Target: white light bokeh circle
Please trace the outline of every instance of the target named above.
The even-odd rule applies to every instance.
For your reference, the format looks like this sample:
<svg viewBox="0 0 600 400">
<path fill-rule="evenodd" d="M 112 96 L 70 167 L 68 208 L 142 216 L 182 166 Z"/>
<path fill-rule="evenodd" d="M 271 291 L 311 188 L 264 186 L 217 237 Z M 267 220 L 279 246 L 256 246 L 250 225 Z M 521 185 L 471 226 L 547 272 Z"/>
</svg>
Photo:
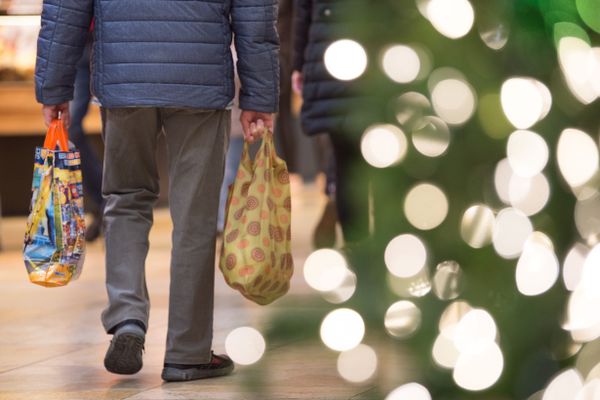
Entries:
<svg viewBox="0 0 600 400">
<path fill-rule="evenodd" d="M 381 62 L 383 70 L 390 79 L 398 83 L 408 83 L 413 81 L 418 77 L 421 67 L 421 61 L 417 52 L 412 47 L 404 45 L 394 45 L 389 47 L 384 51 Z"/>
<path fill-rule="evenodd" d="M 541 172 L 545 167 L 549 158 L 549 149 L 545 140 L 539 134 L 525 130 L 518 130 L 510 135 L 507 145 L 507 157 L 513 171 L 521 177 L 530 178 Z"/>
<path fill-rule="evenodd" d="M 472 206 L 466 210 L 462 218 L 461 225 L 461 235 L 464 241 L 470 246 L 474 248 L 481 248 L 491 243 L 495 218 L 494 212 L 487 206 L 482 204 L 478 204 Z"/>
<path fill-rule="evenodd" d="M 501 90 L 501 103 L 505 114 L 511 123 L 518 129 L 528 129 L 543 118 L 547 114 L 550 109 L 552 100 L 550 92 L 546 86 L 540 82 L 532 78 L 517 77 L 506 80 L 503 84 Z"/>
<path fill-rule="evenodd" d="M 226 338 L 225 343 L 225 348 L 228 355 L 235 363 L 242 365 L 250 365 L 259 361 L 265 352 L 266 344 L 264 339 L 260 332 L 253 328 L 249 327 L 239 327 L 230 332 Z"/>
<path fill-rule="evenodd" d="M 450 143 L 450 131 L 446 123 L 440 118 L 432 116 L 426 116 L 419 121 L 412 133 L 412 142 L 416 149 L 422 154 L 428 157 L 438 157 L 444 154 L 448 148 Z"/>
<path fill-rule="evenodd" d="M 393 336 L 399 338 L 405 338 L 410 336 L 418 330 L 421 324 L 421 310 L 412 302 L 404 300 L 395 303 L 390 306 L 386 312 L 385 317 L 385 327 L 388 333 Z"/>
<path fill-rule="evenodd" d="M 578 391 L 582 389 L 583 385 L 583 380 L 579 373 L 574 369 L 569 369 L 556 376 L 550 383 L 544 392 L 542 399 L 545 400 L 562 400 L 574 398 Z"/>
<path fill-rule="evenodd" d="M 493 241 L 494 248 L 499 255 L 504 258 L 509 259 L 517 258 L 521 254 L 524 245 L 527 239 L 533 232 L 533 227 L 531 222 L 527 216 L 520 211 L 513 208 L 507 208 L 500 211 L 496 218 L 496 222 L 494 226 Z"/>
<path fill-rule="evenodd" d="M 460 294 L 462 287 L 462 282 L 463 274 L 459 264 L 454 261 L 443 261 L 437 265 L 433 281 L 433 290 L 436 296 L 441 300 L 451 300 L 457 298 Z"/>
<path fill-rule="evenodd" d="M 553 250 L 550 239 L 544 234 L 540 232 L 534 232 L 527 240 L 516 267 L 516 281 L 519 292 L 527 296 L 537 296 L 549 290 L 554 284 L 558 278 L 559 274 L 559 262 Z"/>
<path fill-rule="evenodd" d="M 454 380 L 458 386 L 470 391 L 479 391 L 484 390 L 492 386 L 501 376 L 504 366 L 504 360 L 502 352 L 495 342 L 491 342 L 482 352 L 476 353 L 461 353 L 458 358 L 453 374 Z"/>
<path fill-rule="evenodd" d="M 363 47 L 358 42 L 347 39 L 343 39 L 332 43 L 325 51 L 324 59 L 325 67 L 332 76 L 337 79 L 346 81 L 353 80 L 361 76 L 366 69 L 368 61 L 366 52 Z"/>
<path fill-rule="evenodd" d="M 586 297 L 590 299 L 600 299 L 600 244 L 593 247 L 586 257 L 581 274 L 581 279 L 580 284 L 584 291 Z"/>
<path fill-rule="evenodd" d="M 596 57 L 595 53 L 587 42 L 577 37 L 563 37 L 559 42 L 558 47 L 559 63 L 568 87 L 575 98 L 583 104 L 588 104 L 594 101 L 598 96 L 595 86 L 596 79 L 593 75 L 597 72 L 595 67 L 596 61 Z"/>
<path fill-rule="evenodd" d="M 599 157 L 598 148 L 594 140 L 587 134 L 580 130 L 568 128 L 561 133 L 558 143 L 557 150 L 557 157 L 559 169 L 567 182 L 570 186 L 575 187 L 583 185 L 595 175 L 598 170 Z"/>
<path fill-rule="evenodd" d="M 493 317 L 486 311 L 481 309 L 475 309 L 470 311 L 461 318 L 454 332 L 454 343 L 460 354 L 478 354 L 484 352 L 491 343 L 495 341 L 497 330 Z"/>
<path fill-rule="evenodd" d="M 586 242 L 592 245 L 598 242 L 600 238 L 600 193 L 596 193 L 585 199 L 581 199 L 576 202 L 574 215 L 575 219 L 575 225 L 581 237 L 586 240 Z"/>
<path fill-rule="evenodd" d="M 476 99 L 475 90 L 464 79 L 450 78 L 437 82 L 433 87 L 431 94 L 432 104 L 435 111 L 439 117 L 449 124 L 460 125 L 465 123 L 471 118 L 475 111 L 476 103 Z"/>
<path fill-rule="evenodd" d="M 346 271 L 346 275 L 341 284 L 341 285 L 330 291 L 320 292 L 321 296 L 327 301 L 333 304 L 339 304 L 344 302 L 350 299 L 356 291 L 357 279 L 356 275 L 348 269 Z"/>
<path fill-rule="evenodd" d="M 457 39 L 462 37 L 469 33 L 473 25 L 475 16 L 473 7 L 468 0 L 431 0 L 427 6 L 426 14 L 429 20 L 437 31 L 448 38 Z"/>
<path fill-rule="evenodd" d="M 580 283 L 584 264 L 590 250 L 588 247 L 581 243 L 576 243 L 570 250 L 566 256 L 563 265 L 563 279 L 566 289 L 571 291 L 575 290 Z"/>
<path fill-rule="evenodd" d="M 306 260 L 304 266 L 304 278 L 310 287 L 318 291 L 325 292 L 332 291 L 340 287 L 346 278 L 348 273 L 348 268 L 346 260 L 338 251 L 330 249 L 319 249 L 310 254 Z"/>
<path fill-rule="evenodd" d="M 407 92 L 400 96 L 392 103 L 396 118 L 399 124 L 404 128 L 410 131 L 414 130 L 416 127 L 425 116 L 432 113 L 431 101 L 424 95 L 417 92 Z"/>
<path fill-rule="evenodd" d="M 387 282 L 389 289 L 399 297 L 423 297 L 431 291 L 432 285 L 429 276 L 429 272 L 427 268 L 423 268 L 417 274 L 407 278 L 401 278 L 390 273 L 387 274 Z"/>
<path fill-rule="evenodd" d="M 600 308 L 600 296 L 587 296 L 586 290 L 584 289 L 583 285 L 579 285 L 571 294 L 569 298 L 568 307 L 567 321 L 563 324 L 563 328 L 571 333 L 572 338 L 577 342 L 588 342 L 600 337 L 600 314 L 598 311 Z"/>
<path fill-rule="evenodd" d="M 500 200 L 506 204 L 511 204 L 510 193 L 510 184 L 513 177 L 514 173 L 507 158 L 505 158 L 498 162 L 496 166 L 494 177 L 494 183 L 496 191 Z"/>
<path fill-rule="evenodd" d="M 363 339 L 365 331 L 365 327 L 363 319 L 356 311 L 346 308 L 341 308 L 330 312 L 324 319 L 321 325 L 320 332 L 321 339 L 326 346 L 335 351 L 347 351 L 357 346 Z"/>
<path fill-rule="evenodd" d="M 426 266 L 427 258 L 427 251 L 423 242 L 417 236 L 410 234 L 404 234 L 396 237 L 389 242 L 385 250 L 384 257 L 386 266 L 393 275 L 403 278 L 409 278 L 419 273 Z"/>
<path fill-rule="evenodd" d="M 449 207 L 447 197 L 441 189 L 434 185 L 427 183 L 422 183 L 412 188 L 407 195 L 404 204 L 404 210 L 406 217 L 411 224 L 415 227 L 422 230 L 430 230 L 435 228 L 441 224 L 447 216 Z"/>
<path fill-rule="evenodd" d="M 428 390 L 423 386 L 417 383 L 409 383 L 399 387 L 395 389 L 386 396 L 385 400 L 432 400 L 431 396 Z"/>
<path fill-rule="evenodd" d="M 364 344 L 360 344 L 352 349 L 347 351 L 341 352 L 338 357 L 337 364 L 337 370 L 341 377 L 350 382 L 355 383 L 361 383 L 369 380 L 376 373 L 378 362 L 377 354 L 371 347 Z"/>
<path fill-rule="evenodd" d="M 454 333 L 456 329 L 456 326 L 452 326 L 447 328 L 438 335 L 434 343 L 432 351 L 432 356 L 435 363 L 439 366 L 446 369 L 453 369 L 456 365 L 460 353 L 454 342 Z"/>
<path fill-rule="evenodd" d="M 407 139 L 403 131 L 398 127 L 391 125 L 375 125 L 366 130 L 361 141 L 361 152 L 366 161 L 371 165 L 378 168 L 385 168 L 400 162 L 405 156 L 407 151 L 408 145 Z"/>
<path fill-rule="evenodd" d="M 515 208 L 521 211 L 527 216 L 531 216 L 536 214 L 543 210 L 549 201 L 551 193 L 550 185 L 545 175 L 540 173 L 530 178 L 523 178 L 513 173 L 509 183 L 509 196 L 510 204 Z"/>
</svg>

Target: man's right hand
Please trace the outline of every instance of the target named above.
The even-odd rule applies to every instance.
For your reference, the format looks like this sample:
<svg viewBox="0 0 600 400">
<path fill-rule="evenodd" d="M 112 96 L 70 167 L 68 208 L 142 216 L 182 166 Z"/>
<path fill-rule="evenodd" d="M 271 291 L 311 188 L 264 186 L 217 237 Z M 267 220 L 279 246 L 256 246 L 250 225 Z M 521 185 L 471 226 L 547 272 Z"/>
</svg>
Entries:
<svg viewBox="0 0 600 400">
<path fill-rule="evenodd" d="M 302 95 L 303 85 L 303 73 L 299 71 L 293 71 L 292 76 L 292 89 L 296 94 L 301 95 Z"/>
<path fill-rule="evenodd" d="M 271 130 L 273 129 L 273 114 L 246 110 L 243 110 L 241 114 L 240 120 L 243 128 L 245 140 L 250 143 L 252 143 L 262 137 L 265 127 Z"/>
<path fill-rule="evenodd" d="M 69 102 L 56 105 L 43 105 L 42 110 L 43 115 L 46 126 L 49 126 L 52 121 L 53 120 L 58 118 L 60 112 L 63 123 L 66 128 L 68 128 L 70 124 Z"/>
</svg>

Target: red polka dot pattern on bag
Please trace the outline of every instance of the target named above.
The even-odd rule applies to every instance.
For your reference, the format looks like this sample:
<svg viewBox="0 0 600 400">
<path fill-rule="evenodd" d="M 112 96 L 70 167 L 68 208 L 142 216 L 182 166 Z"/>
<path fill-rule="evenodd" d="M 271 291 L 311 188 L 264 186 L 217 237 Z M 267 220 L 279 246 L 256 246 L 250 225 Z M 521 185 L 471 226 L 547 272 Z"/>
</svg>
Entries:
<svg viewBox="0 0 600 400">
<path fill-rule="evenodd" d="M 254 248 L 251 253 L 251 256 L 254 261 L 261 262 L 265 260 L 265 254 L 263 250 L 259 248 Z"/>
<path fill-rule="evenodd" d="M 246 202 L 246 209 L 248 210 L 252 210 L 256 209 L 259 205 L 259 203 L 258 199 L 254 196 L 249 196 Z"/>
<path fill-rule="evenodd" d="M 258 236 L 260 234 L 261 230 L 261 226 L 259 222 L 258 222 L 255 221 L 248 224 L 247 231 L 250 235 L 254 236 Z"/>
</svg>

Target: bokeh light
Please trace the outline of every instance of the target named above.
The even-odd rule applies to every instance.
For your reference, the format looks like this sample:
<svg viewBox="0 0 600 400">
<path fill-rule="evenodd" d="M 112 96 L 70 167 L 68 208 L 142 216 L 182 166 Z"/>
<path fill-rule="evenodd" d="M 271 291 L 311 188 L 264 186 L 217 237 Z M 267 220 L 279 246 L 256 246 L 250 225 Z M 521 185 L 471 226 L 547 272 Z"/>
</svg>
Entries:
<svg viewBox="0 0 600 400">
<path fill-rule="evenodd" d="M 474 391 L 484 390 L 492 386 L 501 376 L 504 366 L 504 360 L 502 352 L 495 342 L 491 342 L 482 352 L 474 353 L 460 353 L 453 373 L 453 377 L 457 385 L 467 390 Z"/>
<path fill-rule="evenodd" d="M 523 130 L 519 130 L 510 135 L 507 145 L 507 157 L 511 167 L 514 172 L 521 177 L 530 178 L 540 173 L 545 167 L 549 158 L 549 150 L 546 142 L 539 134 L 529 131 Z"/>
<path fill-rule="evenodd" d="M 420 272 L 413 276 L 406 278 L 401 278 L 392 274 L 387 274 L 387 280 L 388 286 L 392 292 L 401 297 L 422 297 L 426 295 L 431 291 L 432 285 L 429 275 L 429 271 L 428 268 L 422 268 Z"/>
<path fill-rule="evenodd" d="M 341 285 L 332 290 L 328 291 L 320 292 L 322 298 L 329 302 L 333 304 L 339 304 L 344 302 L 348 300 L 353 296 L 356 291 L 357 279 L 356 275 L 348 269 L 346 271 L 346 275 L 341 284 Z"/>
<path fill-rule="evenodd" d="M 508 41 L 510 31 L 508 27 L 505 23 L 499 23 L 495 25 L 495 26 L 480 30 L 479 34 L 481 38 L 485 45 L 491 49 L 496 50 L 500 50 L 505 47 Z"/>
<path fill-rule="evenodd" d="M 404 133 L 399 127 L 391 125 L 376 125 L 367 129 L 362 138 L 361 143 L 361 152 L 366 161 L 371 165 L 378 168 L 385 168 L 400 162 L 406 155 L 408 145 L 406 137 Z"/>
<path fill-rule="evenodd" d="M 431 104 L 428 98 L 422 94 L 417 92 L 407 92 L 398 97 L 394 102 L 393 106 L 395 115 L 398 122 L 401 126 L 410 131 L 414 130 L 416 127 L 427 114 L 431 114 L 433 111 Z"/>
<path fill-rule="evenodd" d="M 419 75 L 421 67 L 421 61 L 419 55 L 412 47 L 404 45 L 394 45 L 389 47 L 384 51 L 381 62 L 382 67 L 387 76 L 392 80 L 398 83 L 408 83 L 414 81 Z"/>
<path fill-rule="evenodd" d="M 343 39 L 332 43 L 325 52 L 324 59 L 325 66 L 327 70 L 334 78 L 346 81 L 353 80 L 361 76 L 366 69 L 368 61 L 366 52 L 362 46 L 357 42 L 349 39 Z"/>
<path fill-rule="evenodd" d="M 225 348 L 228 355 L 236 363 L 242 365 L 250 365 L 259 361 L 265 352 L 266 344 L 264 339 L 260 332 L 253 328 L 249 327 L 239 327 L 230 332 L 227 336 L 225 342 Z"/>
<path fill-rule="evenodd" d="M 589 253 L 590 249 L 582 243 L 576 243 L 569 251 L 566 256 L 563 265 L 563 280 L 567 290 L 572 291 L 578 286 L 581 280 L 584 263 Z"/>
<path fill-rule="evenodd" d="M 576 0 L 576 4 L 577 10 L 581 18 L 586 24 L 590 28 L 599 33 L 600 33 L 600 22 L 598 18 L 598 12 L 600 4 L 597 0 Z"/>
<path fill-rule="evenodd" d="M 534 232 L 527 240 L 516 267 L 516 281 L 519 292 L 527 296 L 534 296 L 542 294 L 551 288 L 559 277 L 559 262 L 554 252 L 551 240 L 544 234 L 540 232 Z"/>
<path fill-rule="evenodd" d="M 346 308 L 341 308 L 330 312 L 324 319 L 321 325 L 320 332 L 321 339 L 326 346 L 335 351 L 347 351 L 357 346 L 363 339 L 365 331 L 365 327 L 363 319 L 356 311 Z"/>
<path fill-rule="evenodd" d="M 456 365 L 460 353 L 454 342 L 454 333 L 456 329 L 456 325 L 451 327 L 444 329 L 437 337 L 434 343 L 432 351 L 432 356 L 435 363 L 439 366 L 446 369 L 453 369 Z"/>
<path fill-rule="evenodd" d="M 597 98 L 598 94 L 594 87 L 594 74 L 599 72 L 594 70 L 595 59 L 593 51 L 588 43 L 580 38 L 576 37 L 565 37 L 560 40 L 558 48 L 559 59 L 559 63 L 568 87 L 575 98 L 583 104 L 588 104 L 592 102 Z"/>
<path fill-rule="evenodd" d="M 416 149 L 422 154 L 428 157 L 437 157 L 443 155 L 449 147 L 450 141 L 450 131 L 446 123 L 440 118 L 432 116 L 426 116 L 419 121 L 412 133 L 412 142 Z"/>
<path fill-rule="evenodd" d="M 583 185 L 597 173 L 599 159 L 598 148 L 594 140 L 586 133 L 576 129 L 568 128 L 563 130 L 560 136 L 557 147 L 557 157 L 558 165 L 562 175 L 570 186 L 575 187 Z"/>
<path fill-rule="evenodd" d="M 417 228 L 423 230 L 430 230 L 435 228 L 441 224 L 445 219 L 448 213 L 448 201 L 446 196 L 443 191 L 436 186 L 428 183 L 422 183 L 412 188 L 407 194 L 404 205 L 404 210 L 406 217 L 411 224 Z"/>
<path fill-rule="evenodd" d="M 427 251 L 423 242 L 417 236 L 410 234 L 404 234 L 396 237 L 389 242 L 385 250 L 384 257 L 386 266 L 393 275 L 403 278 L 408 278 L 417 274 L 426 266 L 427 260 Z"/>
<path fill-rule="evenodd" d="M 510 187 L 511 181 L 514 175 L 513 171 L 507 158 L 505 158 L 498 162 L 495 170 L 494 179 L 494 183 L 496 191 L 500 200 L 506 204 L 511 204 L 510 193 Z"/>
<path fill-rule="evenodd" d="M 550 92 L 546 86 L 535 79 L 522 77 L 516 77 L 506 80 L 503 84 L 501 90 L 501 103 L 505 114 L 510 122 L 518 129 L 527 129 L 545 117 L 551 108 L 552 100 Z"/>
<path fill-rule="evenodd" d="M 431 92 L 432 105 L 437 115 L 449 124 L 456 125 L 460 125 L 466 123 L 475 112 L 476 100 L 475 90 L 471 86 L 466 80 L 454 78 L 448 78 L 435 83 Z"/>
<path fill-rule="evenodd" d="M 390 306 L 386 312 L 385 317 L 385 328 L 389 334 L 397 338 L 405 338 L 410 336 L 418 330 L 421 324 L 421 310 L 412 302 L 404 300 L 395 303 Z"/>
<path fill-rule="evenodd" d="M 364 344 L 360 344 L 352 349 L 339 354 L 337 362 L 337 368 L 341 377 L 350 382 L 355 383 L 361 383 L 369 380 L 376 373 L 378 362 L 378 358 L 376 353 L 371 347 Z"/>
<path fill-rule="evenodd" d="M 500 211 L 497 216 L 493 234 L 493 244 L 494 248 L 499 255 L 504 258 L 509 259 L 517 258 L 521 254 L 524 245 L 526 241 L 533 232 L 533 227 L 531 222 L 527 216 L 520 211 L 513 208 L 507 208 Z"/>
<path fill-rule="evenodd" d="M 575 399 L 576 394 L 583 388 L 583 379 L 577 370 L 573 369 L 568 369 L 557 376 L 553 379 L 545 390 L 543 396 L 543 400 L 556 400 Z"/>
<path fill-rule="evenodd" d="M 478 354 L 484 352 L 491 343 L 494 342 L 497 334 L 497 328 L 493 318 L 487 311 L 480 309 L 473 309 L 464 315 L 458 323 L 454 332 L 454 343 L 456 347 L 461 354 Z"/>
<path fill-rule="evenodd" d="M 463 215 L 461 223 L 461 236 L 468 245 L 474 248 L 481 248 L 491 243 L 495 219 L 494 213 L 488 206 L 481 204 L 474 205 L 467 209 Z"/>
<path fill-rule="evenodd" d="M 576 202 L 574 215 L 575 219 L 575 225 L 581 237 L 585 239 L 590 245 L 597 243 L 600 236 L 600 194 L 597 193 L 590 197 Z"/>
<path fill-rule="evenodd" d="M 385 400 L 432 400 L 431 396 L 428 390 L 423 386 L 417 383 L 409 383 L 399 387 L 395 389 L 386 396 Z"/>
<path fill-rule="evenodd" d="M 325 292 L 334 290 L 341 286 L 346 278 L 348 268 L 346 260 L 338 251 L 330 249 L 319 249 L 310 254 L 306 260 L 304 266 L 304 277 L 309 286 L 315 290 Z"/>
<path fill-rule="evenodd" d="M 437 31 L 448 38 L 457 39 L 466 35 L 471 29 L 473 25 L 475 16 L 473 8 L 471 4 L 468 0 L 431 0 L 426 9 L 427 17 Z"/>
<path fill-rule="evenodd" d="M 534 215 L 543 210 L 547 204 L 550 198 L 551 192 L 550 186 L 548 180 L 545 175 L 540 173 L 531 178 L 524 178 L 514 174 L 511 177 L 509 184 L 509 196 L 510 204 L 515 208 L 519 210 L 528 216 Z"/>
<path fill-rule="evenodd" d="M 445 261 L 440 263 L 439 263 L 436 269 L 433 280 L 433 290 L 436 296 L 441 300 L 451 300 L 457 298 L 460 294 L 462 287 L 462 283 L 463 273 L 458 263 L 454 261 Z"/>
</svg>

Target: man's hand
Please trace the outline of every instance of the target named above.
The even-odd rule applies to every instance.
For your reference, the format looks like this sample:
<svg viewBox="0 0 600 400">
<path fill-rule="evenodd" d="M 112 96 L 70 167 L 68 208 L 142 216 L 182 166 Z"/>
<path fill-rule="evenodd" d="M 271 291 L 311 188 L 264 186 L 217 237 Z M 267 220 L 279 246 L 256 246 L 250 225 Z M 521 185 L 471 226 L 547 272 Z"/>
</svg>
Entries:
<svg viewBox="0 0 600 400">
<path fill-rule="evenodd" d="M 243 110 L 241 114 L 240 120 L 243 128 L 245 140 L 250 143 L 252 143 L 262 137 L 265 127 L 269 128 L 271 131 L 273 128 L 273 114 L 267 113 Z"/>
<path fill-rule="evenodd" d="M 60 111 L 61 115 L 61 118 L 66 129 L 69 127 L 70 123 L 69 102 L 56 105 L 43 105 L 42 109 L 45 125 L 49 126 L 53 119 L 57 119 Z"/>
<path fill-rule="evenodd" d="M 296 94 L 301 95 L 302 95 L 303 85 L 303 73 L 299 71 L 293 71 L 292 76 L 292 89 Z"/>
</svg>

